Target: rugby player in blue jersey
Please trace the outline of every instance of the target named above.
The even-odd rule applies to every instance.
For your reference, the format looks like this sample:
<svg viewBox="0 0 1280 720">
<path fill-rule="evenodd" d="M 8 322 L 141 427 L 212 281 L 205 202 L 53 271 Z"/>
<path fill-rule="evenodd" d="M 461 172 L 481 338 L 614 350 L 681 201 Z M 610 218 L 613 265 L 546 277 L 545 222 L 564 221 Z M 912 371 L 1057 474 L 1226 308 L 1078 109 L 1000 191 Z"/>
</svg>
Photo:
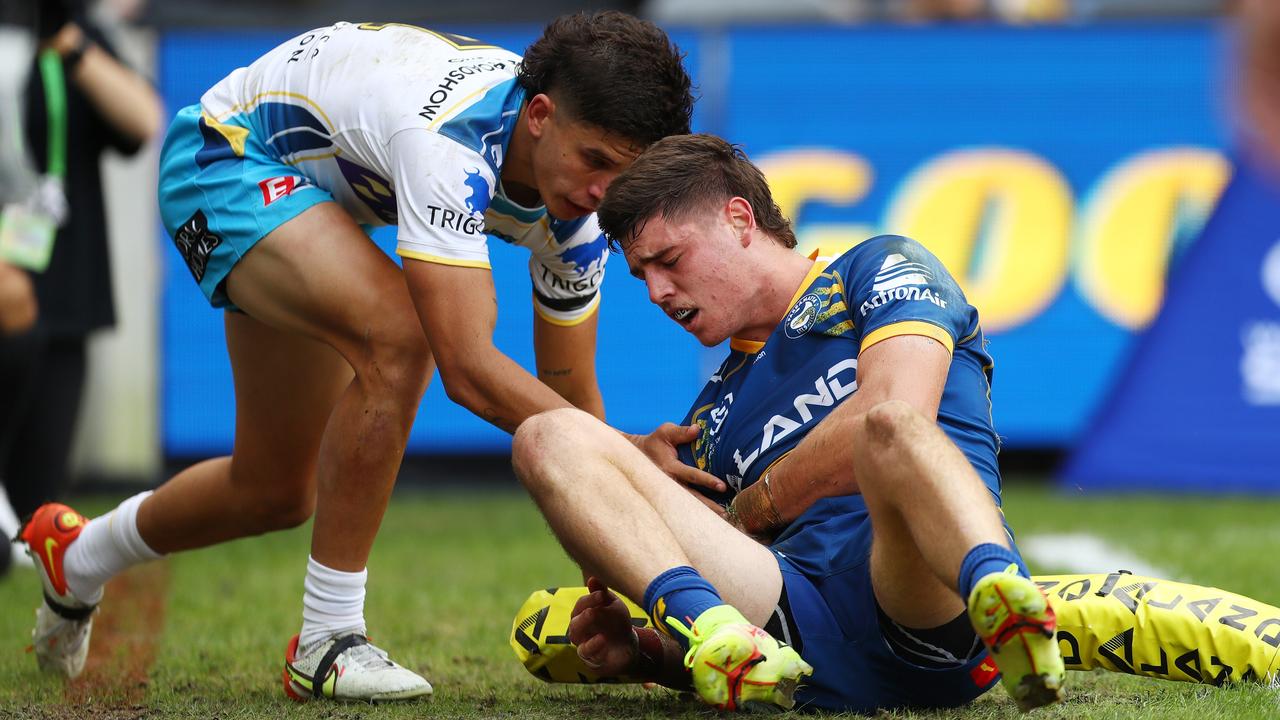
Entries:
<svg viewBox="0 0 1280 720">
<path fill-rule="evenodd" d="M 45 590 L 32 643 L 41 667 L 72 677 L 83 668 L 95 606 L 109 577 L 132 565 L 170 553 L 298 525 L 315 516 L 304 590 L 302 628 L 287 648 L 284 690 L 289 696 L 393 701 L 431 694 L 429 683 L 368 643 L 363 612 L 368 556 L 390 494 L 419 403 L 437 364 L 449 397 L 508 432 L 537 411 L 573 406 L 603 416 L 594 363 L 599 285 L 608 251 L 592 214 L 610 181 L 647 145 L 668 134 L 688 132 L 692 100 L 681 53 L 657 26 L 620 13 L 566 16 L 552 23 L 522 57 L 479 40 L 395 23 L 340 23 L 303 33 L 229 75 L 175 117 L 162 151 L 159 193 L 161 218 L 209 304 L 224 309 L 227 346 L 235 382 L 236 422 L 234 452 L 190 467 L 153 493 L 139 494 L 92 523 L 64 505 L 44 505 L 27 524 L 22 536 L 41 571 Z M 529 248 L 538 378 L 520 367 L 492 344 L 496 304 L 486 236 Z M 395 224 L 403 271 L 371 242 L 362 226 Z M 635 440 L 651 450 L 671 449 L 668 435 Z"/>
<path fill-rule="evenodd" d="M 1028 576 L 999 509 L 1000 488 L 989 396 L 992 367 L 976 312 L 941 263 L 917 242 L 896 235 L 871 238 L 830 262 L 794 253 L 795 236 L 771 197 L 764 178 L 740 151 L 712 135 L 669 137 L 653 145 L 612 184 L 598 212 L 606 234 L 621 245 L 632 274 L 645 281 L 651 301 L 707 347 L 729 340 L 729 353 L 685 418 L 702 430 L 695 442 L 678 450 L 682 461 L 726 480 L 731 490 L 706 496 L 674 482 L 644 455 L 590 415 L 574 410 L 553 410 L 527 420 L 515 434 L 514 466 L 564 546 L 591 576 L 591 593 L 578 602 L 568 633 L 582 659 L 602 676 L 638 676 L 693 687 L 725 708 L 751 702 L 798 703 L 835 710 L 872 712 L 879 708 L 956 706 L 969 702 L 997 682 L 997 674 L 1022 710 L 1058 701 L 1064 676 L 1052 608 Z M 605 586 L 638 600 L 666 635 L 634 629 L 624 606 Z"/>
</svg>

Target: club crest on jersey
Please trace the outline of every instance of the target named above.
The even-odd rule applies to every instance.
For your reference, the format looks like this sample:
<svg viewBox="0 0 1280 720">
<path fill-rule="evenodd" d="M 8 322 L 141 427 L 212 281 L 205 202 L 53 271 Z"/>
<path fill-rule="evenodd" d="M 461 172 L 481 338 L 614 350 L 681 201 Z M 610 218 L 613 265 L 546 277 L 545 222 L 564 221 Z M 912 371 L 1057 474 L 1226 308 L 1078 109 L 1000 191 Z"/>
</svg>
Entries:
<svg viewBox="0 0 1280 720">
<path fill-rule="evenodd" d="M 814 293 L 807 293 L 799 299 L 788 313 L 784 320 L 784 333 L 788 338 L 797 339 L 804 335 L 813 327 L 822 308 L 823 299 Z"/>
</svg>

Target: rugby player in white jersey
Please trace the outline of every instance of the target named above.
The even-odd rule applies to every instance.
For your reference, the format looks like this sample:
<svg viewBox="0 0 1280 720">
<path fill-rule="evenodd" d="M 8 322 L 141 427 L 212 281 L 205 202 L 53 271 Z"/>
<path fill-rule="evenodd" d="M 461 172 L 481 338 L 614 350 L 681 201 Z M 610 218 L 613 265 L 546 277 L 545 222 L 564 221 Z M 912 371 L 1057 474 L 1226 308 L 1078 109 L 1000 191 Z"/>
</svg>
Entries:
<svg viewBox="0 0 1280 720">
<path fill-rule="evenodd" d="M 132 565 L 171 553 L 299 525 L 315 515 L 300 634 L 287 646 L 284 685 L 288 696 L 384 701 L 429 696 L 431 684 L 368 643 L 363 614 L 367 559 L 391 491 L 418 405 L 436 366 L 450 398 L 509 432 L 534 413 L 573 405 L 601 418 L 604 408 L 595 377 L 596 308 L 607 251 L 593 212 L 611 181 L 646 146 L 667 135 L 688 132 L 692 100 L 681 54 L 659 28 L 618 12 L 560 17 L 521 57 L 481 41 L 400 24 L 339 23 L 299 35 L 231 74 L 177 115 L 164 145 L 159 186 L 161 217 L 197 283 L 215 308 L 225 308 L 226 339 L 237 393 L 233 455 L 203 461 L 91 522 L 62 505 L 45 505 L 28 521 L 22 536 L 42 573 L 44 600 L 37 613 L 34 647 L 40 666 L 70 677 L 82 671 L 94 612 L 106 580 Z M 496 349 L 492 341 L 496 304 L 485 233 L 530 249 L 538 379 Z M 632 440 L 692 482 L 707 481 L 678 466 L 672 444 L 689 439 L 670 431 Z M 403 271 L 372 243 L 361 226 L 396 224 Z"/>
</svg>

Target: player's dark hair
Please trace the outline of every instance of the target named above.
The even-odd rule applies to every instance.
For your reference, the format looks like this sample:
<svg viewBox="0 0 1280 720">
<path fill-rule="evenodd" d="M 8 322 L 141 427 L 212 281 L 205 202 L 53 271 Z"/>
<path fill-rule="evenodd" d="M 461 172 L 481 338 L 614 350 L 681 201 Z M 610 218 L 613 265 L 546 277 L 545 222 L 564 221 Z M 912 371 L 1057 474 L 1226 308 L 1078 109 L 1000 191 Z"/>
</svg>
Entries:
<svg viewBox="0 0 1280 720">
<path fill-rule="evenodd" d="M 526 49 L 517 80 L 530 97 L 545 92 L 559 104 L 566 105 L 572 117 L 645 147 L 665 136 L 689 133 L 693 102 L 690 79 L 682 64 L 684 55 L 658 26 L 617 11 L 565 15 L 548 24 L 541 37 Z"/>
<path fill-rule="evenodd" d="M 723 202 L 735 197 L 742 197 L 750 204 L 758 226 L 784 246 L 794 248 L 798 242 L 790 223 L 774 201 L 764 175 L 747 157 L 741 148 L 713 135 L 696 134 L 667 137 L 653 144 L 611 183 L 597 212 L 600 225 L 613 247 L 631 239 L 642 230 L 647 221 L 658 215 L 674 220 L 711 202 Z"/>
</svg>

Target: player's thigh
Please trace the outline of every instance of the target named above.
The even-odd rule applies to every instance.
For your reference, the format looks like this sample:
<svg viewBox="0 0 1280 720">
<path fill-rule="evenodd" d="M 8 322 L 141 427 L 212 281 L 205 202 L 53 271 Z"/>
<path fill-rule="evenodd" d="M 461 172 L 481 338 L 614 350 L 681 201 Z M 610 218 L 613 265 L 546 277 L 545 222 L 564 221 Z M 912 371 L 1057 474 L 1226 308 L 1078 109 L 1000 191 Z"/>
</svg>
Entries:
<svg viewBox="0 0 1280 720">
<path fill-rule="evenodd" d="M 922 629 L 937 627 L 953 619 L 964 610 L 964 604 L 954 590 L 939 579 L 921 555 L 917 546 L 901 523 L 891 521 L 886 517 L 872 518 L 873 535 L 871 553 L 871 580 L 877 602 L 886 615 L 904 627 Z"/>
<path fill-rule="evenodd" d="M 905 627 L 921 629 L 937 627 L 955 618 L 965 607 L 950 583 L 941 579 L 920 551 L 920 544 L 908 522 L 894 504 L 881 497 L 880 490 L 913 478 L 911 471 L 904 474 L 903 467 L 914 468 L 914 472 L 930 472 L 926 460 L 938 453 L 931 452 L 939 442 L 950 442 L 931 425 L 913 415 L 897 427 L 889 441 L 870 432 L 865 421 L 855 425 L 850 439 L 857 457 L 856 470 L 870 517 L 872 534 L 870 563 L 872 586 L 881 609 L 892 619 Z M 906 463 L 909 454 L 913 462 Z"/>
<path fill-rule="evenodd" d="M 774 610 L 781 592 L 782 581 L 777 562 L 771 551 L 731 526 L 716 513 L 692 495 L 689 489 L 667 476 L 641 451 L 619 433 L 587 413 L 576 410 L 562 409 L 544 413 L 528 420 L 521 427 L 516 437 L 517 466 L 536 464 L 559 467 L 551 475 L 569 478 L 580 476 L 583 457 L 600 457 L 622 471 L 646 504 L 653 508 L 693 566 L 714 585 L 725 600 L 736 607 L 754 622 L 763 623 Z"/>
<path fill-rule="evenodd" d="M 694 567 L 715 586 L 723 598 L 742 612 L 754 624 L 763 625 L 773 613 L 781 593 L 783 582 L 777 559 L 769 549 L 732 526 L 693 495 L 689 489 L 666 476 L 637 449 L 631 447 L 644 462 L 646 470 L 643 481 L 650 487 L 646 494 L 660 511 L 665 522 L 675 536 Z"/>
<path fill-rule="evenodd" d="M 430 357 L 401 271 L 371 240 L 329 193 L 277 159 L 245 115 L 213 121 L 195 105 L 178 112 L 165 139 L 161 155 L 158 197 L 162 220 L 197 284 L 213 307 L 236 306 L 270 326 L 319 340 L 338 350 L 359 374 L 378 361 L 389 374 L 407 364 L 429 368 Z"/>
<path fill-rule="evenodd" d="M 236 424 L 231 473 L 232 482 L 255 496 L 278 497 L 280 506 L 305 499 L 308 505 L 314 494 L 318 452 L 330 413 L 354 376 L 349 364 L 330 346 L 302 335 L 274 328 L 244 313 L 228 312 L 225 318 L 226 341 L 233 372 L 236 400 Z"/>
<path fill-rule="evenodd" d="M 268 234 L 238 261 L 226 279 L 226 292 L 233 303 L 260 321 L 277 328 L 306 335 L 338 350 L 358 374 L 373 362 L 391 360 L 382 370 L 390 373 L 403 362 L 430 373 L 430 354 L 401 270 L 367 236 L 346 211 L 332 201 L 312 205 Z"/>
</svg>

